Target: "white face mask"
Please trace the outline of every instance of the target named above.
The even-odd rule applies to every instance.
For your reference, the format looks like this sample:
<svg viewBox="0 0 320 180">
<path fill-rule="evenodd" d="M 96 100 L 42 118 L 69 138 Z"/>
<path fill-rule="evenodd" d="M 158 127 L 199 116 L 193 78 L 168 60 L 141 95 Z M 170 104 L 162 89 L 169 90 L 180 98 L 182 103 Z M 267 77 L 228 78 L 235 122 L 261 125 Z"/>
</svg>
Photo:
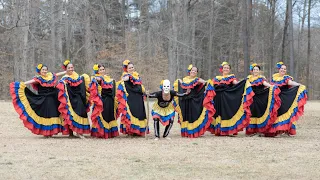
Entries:
<svg viewBox="0 0 320 180">
<path fill-rule="evenodd" d="M 170 81 L 166 79 L 166 80 L 163 81 L 163 89 L 164 93 L 167 93 L 165 94 L 170 93 Z"/>
</svg>

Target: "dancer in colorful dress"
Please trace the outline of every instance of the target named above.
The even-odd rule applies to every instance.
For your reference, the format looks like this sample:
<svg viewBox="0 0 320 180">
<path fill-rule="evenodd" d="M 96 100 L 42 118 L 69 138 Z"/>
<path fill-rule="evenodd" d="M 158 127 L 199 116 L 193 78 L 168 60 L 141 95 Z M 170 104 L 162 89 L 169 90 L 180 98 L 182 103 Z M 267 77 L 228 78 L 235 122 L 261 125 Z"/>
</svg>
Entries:
<svg viewBox="0 0 320 180">
<path fill-rule="evenodd" d="M 212 81 L 207 82 L 197 76 L 198 68 L 192 65 L 189 65 L 188 70 L 188 76 L 184 77 L 183 80 L 176 80 L 174 86 L 174 90 L 181 94 L 188 91 L 188 88 L 190 92 L 187 96 L 181 97 L 175 97 L 175 105 L 179 115 L 179 121 L 181 125 L 181 137 L 196 138 L 202 136 L 206 132 L 212 121 L 215 110 L 213 104 L 213 100 L 215 93 Z"/>
<path fill-rule="evenodd" d="M 278 111 L 278 117 L 268 132 L 270 132 L 265 136 L 275 136 L 279 134 L 285 133 L 289 135 L 296 135 L 296 128 L 295 124 L 299 117 L 303 115 L 304 111 L 304 106 L 307 101 L 307 91 L 305 86 L 300 84 L 294 81 L 292 77 L 286 74 L 286 65 L 282 62 L 277 62 L 277 68 L 279 72 L 273 75 L 272 78 L 271 84 L 275 85 L 279 87 L 281 91 L 280 96 L 281 101 L 281 105 Z"/>
<path fill-rule="evenodd" d="M 241 131 L 249 125 L 251 115 L 250 106 L 252 104 L 253 100 L 254 93 L 251 87 L 250 82 L 245 80 L 238 82 L 234 74 L 230 74 L 231 67 L 229 63 L 223 62 L 220 66 L 219 70 L 222 74 L 222 76 L 216 76 L 213 80 L 216 95 L 214 99 L 214 105 L 216 112 L 214 116 L 214 120 L 210 126 L 209 131 L 213 134 L 219 136 L 223 136 L 230 135 L 228 136 L 236 135 L 240 131 Z"/>
<path fill-rule="evenodd" d="M 253 135 L 259 133 L 263 133 L 261 134 L 267 133 L 272 124 L 276 121 L 277 117 L 277 110 L 280 108 L 281 102 L 279 95 L 280 94 L 280 90 L 277 86 L 273 86 L 267 82 L 265 77 L 260 74 L 261 67 L 255 63 L 250 66 L 251 75 L 248 76 L 247 79 L 251 84 L 253 91 L 255 94 L 253 98 L 253 102 L 250 107 L 252 115 L 250 119 L 250 123 L 246 130 L 246 135 Z"/>
<path fill-rule="evenodd" d="M 141 136 L 145 136 L 146 133 L 149 133 L 149 129 L 147 127 L 146 110 L 145 112 L 144 99 L 145 89 L 142 83 L 138 73 L 135 71 L 134 66 L 128 59 L 123 62 L 123 69 L 124 71 L 121 78 L 122 80 L 118 83 L 117 89 L 116 96 L 118 103 L 118 116 L 121 115 L 120 132 L 124 134 Z"/>
<path fill-rule="evenodd" d="M 175 96 L 182 97 L 191 92 L 189 91 L 181 94 L 175 91 L 169 89 L 171 89 L 170 81 L 166 79 L 162 81 L 160 87 L 161 91 L 159 91 L 149 94 L 150 99 L 151 98 L 157 98 L 157 101 L 153 103 L 152 111 L 152 115 L 154 122 L 155 140 L 159 140 L 160 136 L 160 121 L 163 126 L 165 126 L 165 130 L 163 134 L 163 138 L 170 139 L 168 136 L 171 128 L 172 128 L 174 120 L 175 114 L 175 108 L 173 103 L 173 99 Z"/>
<path fill-rule="evenodd" d="M 32 133 L 49 137 L 57 134 L 63 130 L 63 124 L 62 119 L 58 110 L 59 103 L 58 98 L 58 90 L 54 87 L 57 81 L 57 77 L 66 73 L 62 72 L 55 74 L 48 71 L 48 67 L 42 64 L 38 64 L 36 68 L 38 75 L 31 80 L 24 82 L 12 82 L 10 85 L 10 93 L 12 97 L 12 101 L 15 109 L 18 114 L 23 122 L 25 127 L 29 129 Z M 37 94 L 33 93 L 30 89 L 25 86 L 30 83 L 34 89 L 38 92 Z"/>
<path fill-rule="evenodd" d="M 83 134 L 90 134 L 90 126 L 87 113 L 89 110 L 89 98 L 88 87 L 90 82 L 90 78 L 87 74 L 79 75 L 74 71 L 74 67 L 72 63 L 68 60 L 63 62 L 62 68 L 66 71 L 66 75 L 62 77 L 57 86 L 59 90 L 58 99 L 61 102 L 58 109 L 64 119 L 64 126 L 65 130 L 64 130 L 63 134 L 68 134 L 72 137 L 75 131 L 80 138 L 84 138 Z"/>
<path fill-rule="evenodd" d="M 92 124 L 91 135 L 95 137 L 102 138 L 106 139 L 115 137 L 119 135 L 117 122 L 116 117 L 115 102 L 116 104 L 115 97 L 115 91 L 116 85 L 115 80 L 111 79 L 110 76 L 106 75 L 105 68 L 103 65 L 95 64 L 93 67 L 94 72 L 94 76 L 89 86 L 90 100 L 93 104 L 92 112 L 91 117 Z"/>
</svg>

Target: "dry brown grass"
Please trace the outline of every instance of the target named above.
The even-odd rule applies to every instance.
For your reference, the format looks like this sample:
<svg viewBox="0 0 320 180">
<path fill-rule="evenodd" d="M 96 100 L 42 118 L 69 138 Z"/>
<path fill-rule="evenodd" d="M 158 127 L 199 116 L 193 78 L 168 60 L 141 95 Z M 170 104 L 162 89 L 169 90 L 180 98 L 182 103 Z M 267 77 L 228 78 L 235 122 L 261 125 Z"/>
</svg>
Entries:
<svg viewBox="0 0 320 180">
<path fill-rule="evenodd" d="M 70 139 L 61 135 L 48 139 L 31 134 L 23 125 L 19 119 L 10 102 L 0 102 L 0 128 L 0 179 L 318 179 L 320 175 L 320 139 L 319 134 L 320 102 L 308 102 L 304 115 L 300 120 L 297 126 L 297 137 L 268 138 L 256 137 L 245 137 L 243 133 L 236 137 L 215 137 L 208 133 L 203 137 L 194 139 L 180 138 L 179 127 L 176 122 L 170 136 L 173 140 L 167 141 L 162 139 L 158 141 L 153 141 L 153 135 L 149 135 L 147 139 L 143 138 L 129 138 L 122 135 L 118 138 L 106 140 L 102 139 Z"/>
</svg>

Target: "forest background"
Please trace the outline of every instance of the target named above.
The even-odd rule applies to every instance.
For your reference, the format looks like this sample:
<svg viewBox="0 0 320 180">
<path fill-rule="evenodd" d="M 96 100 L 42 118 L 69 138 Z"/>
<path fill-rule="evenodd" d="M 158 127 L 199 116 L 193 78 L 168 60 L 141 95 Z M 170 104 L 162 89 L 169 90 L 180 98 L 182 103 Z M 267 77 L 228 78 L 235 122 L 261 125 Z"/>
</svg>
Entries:
<svg viewBox="0 0 320 180">
<path fill-rule="evenodd" d="M 109 74 L 118 81 L 122 72 L 122 60 L 130 59 L 139 73 L 146 88 L 152 91 L 157 90 L 161 80 L 167 78 L 172 81 L 187 75 L 186 70 L 190 62 L 199 68 L 198 76 L 204 79 L 212 78 L 219 74 L 218 67 L 224 60 L 231 64 L 233 73 L 241 80 L 249 74 L 249 64 L 255 62 L 262 66 L 263 74 L 269 79 L 276 72 L 275 65 L 278 61 L 283 61 L 287 66 L 288 72 L 297 81 L 307 85 L 310 99 L 320 99 L 320 66 L 319 62 L 320 48 L 320 13 L 319 0 L 0 0 L 0 84 L 0 99 L 9 99 L 9 83 L 13 81 L 25 81 L 31 79 L 35 74 L 35 66 L 39 63 L 45 63 L 53 73 L 61 70 L 60 65 L 66 59 L 70 59 L 74 63 L 76 72 L 92 74 L 92 67 L 95 62 L 105 65 Z"/>
</svg>

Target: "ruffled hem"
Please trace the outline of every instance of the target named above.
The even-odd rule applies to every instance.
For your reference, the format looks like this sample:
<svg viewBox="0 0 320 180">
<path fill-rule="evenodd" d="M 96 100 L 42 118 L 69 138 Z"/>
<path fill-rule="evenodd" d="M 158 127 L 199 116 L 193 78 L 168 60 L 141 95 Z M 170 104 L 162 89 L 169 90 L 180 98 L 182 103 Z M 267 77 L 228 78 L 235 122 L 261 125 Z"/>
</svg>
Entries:
<svg viewBox="0 0 320 180">
<path fill-rule="evenodd" d="M 277 72 L 276 74 L 274 74 L 272 78 L 271 83 L 278 86 L 282 86 L 287 85 L 289 80 L 293 80 L 293 79 L 292 77 L 288 75 L 285 75 L 282 77 L 281 78 Z"/>
<path fill-rule="evenodd" d="M 92 112 L 91 117 L 92 123 L 91 136 L 101 138 L 105 138 L 105 139 L 114 137 L 119 136 L 118 128 L 117 125 L 117 121 L 115 120 L 109 123 L 106 122 L 101 115 L 103 111 L 103 104 L 101 98 L 98 93 L 98 85 L 97 83 L 94 79 L 89 86 L 90 96 L 90 100 L 93 104 Z"/>
<path fill-rule="evenodd" d="M 258 122 L 262 121 L 262 123 L 258 124 L 249 124 L 249 125 L 246 130 L 246 134 L 248 135 L 256 133 L 266 133 L 274 123 L 276 121 L 277 117 L 277 112 L 281 105 L 281 100 L 279 96 L 280 92 L 281 92 L 280 89 L 275 86 L 273 86 L 269 93 L 269 100 L 272 99 L 269 102 L 268 107 L 265 113 L 264 112 L 265 115 L 261 117 L 256 120 Z"/>
<path fill-rule="evenodd" d="M 151 114 L 152 114 L 153 119 L 159 119 L 162 125 L 165 126 L 169 125 L 171 119 L 174 119 L 175 115 L 174 109 L 172 113 L 166 116 L 163 116 L 156 112 L 152 110 Z"/>
<path fill-rule="evenodd" d="M 69 129 L 79 134 L 90 134 L 90 126 L 88 118 L 85 118 L 81 117 L 74 112 L 70 103 L 68 95 L 66 89 L 64 81 L 60 81 L 56 87 L 59 91 L 58 95 L 58 99 L 60 102 L 60 106 L 59 104 L 58 110 L 61 114 L 64 119 L 64 125 L 65 131 L 64 129 L 63 134 L 69 134 Z"/>
<path fill-rule="evenodd" d="M 63 127 L 62 124 L 62 120 L 60 117 L 48 118 L 44 118 L 37 115 L 31 107 L 25 95 L 24 89 L 26 88 L 25 84 L 18 82 L 14 82 L 10 83 L 10 93 L 12 98 L 12 102 L 14 107 L 16 111 L 19 115 L 19 117 L 23 122 L 24 126 L 28 129 L 34 134 L 38 135 L 49 136 L 55 135 L 62 131 Z M 46 123 L 47 124 L 40 123 L 40 121 L 45 121 Z"/>
<path fill-rule="evenodd" d="M 175 109 L 172 103 L 170 103 L 168 107 L 163 108 L 158 105 L 158 101 L 154 102 L 151 113 L 154 120 L 155 119 L 159 119 L 161 123 L 163 126 L 167 126 L 170 122 L 171 118 L 173 120 L 175 116 Z"/>
<path fill-rule="evenodd" d="M 119 136 L 118 127 L 117 130 L 109 132 L 104 133 L 101 137 L 101 134 L 96 132 L 96 128 L 92 128 L 91 135 L 92 137 L 101 138 L 108 139 L 112 138 L 117 137 Z"/>
<path fill-rule="evenodd" d="M 81 75 L 80 77 L 79 75 L 77 79 L 74 79 L 68 76 L 64 76 L 60 81 L 64 81 L 65 82 L 71 86 L 75 87 L 76 86 L 80 85 L 83 81 L 81 77 Z"/>
<path fill-rule="evenodd" d="M 113 138 L 119 136 L 119 130 L 118 132 L 117 122 L 116 120 L 109 122 L 111 123 L 106 123 L 111 127 L 107 128 L 106 129 L 106 125 L 105 126 L 101 119 L 101 117 L 100 115 L 97 119 L 99 126 L 99 128 L 96 128 L 94 124 L 91 130 L 91 136 L 99 138 L 106 138 L 104 139 Z M 101 132 L 101 128 L 102 130 L 104 132 Z"/>
<path fill-rule="evenodd" d="M 222 77 L 219 81 L 219 78 L 216 78 L 221 76 L 218 76 L 214 78 L 213 77 L 213 81 L 212 79 L 214 85 L 226 84 L 228 85 L 232 83 L 234 82 L 232 81 L 236 80 L 236 77 L 234 75 L 231 75 L 227 77 Z"/>
<path fill-rule="evenodd" d="M 292 125 L 299 119 L 299 117 L 303 115 L 304 111 L 304 105 L 306 104 L 307 100 L 307 91 L 304 86 L 300 86 L 293 104 L 291 106 L 287 112 L 277 118 L 276 122 L 270 128 L 267 133 L 270 134 L 278 134 L 284 132 L 293 133 L 290 135 L 295 135 L 296 133 L 295 127 L 294 129 L 292 129 Z"/>
<path fill-rule="evenodd" d="M 250 82 L 247 81 L 245 87 L 242 103 L 237 112 L 230 120 L 221 120 L 220 116 L 216 118 L 210 126 L 209 129 L 210 132 L 218 136 L 224 136 L 236 134 L 240 131 L 241 131 L 248 126 L 250 122 L 251 112 L 250 107 L 253 102 L 253 98 L 254 94 L 253 90 L 252 90 Z M 221 127 L 221 121 L 229 121 L 233 119 L 236 119 L 234 125 L 227 127 Z"/>
<path fill-rule="evenodd" d="M 144 120 L 140 120 L 132 115 L 127 104 L 127 95 L 123 82 L 118 85 L 116 96 L 118 103 L 118 113 L 121 114 L 121 119 L 120 132 L 124 134 L 128 134 L 131 135 L 133 134 L 141 136 L 145 136 L 145 134 L 149 134 L 149 129 L 147 126 L 147 121 L 145 118 Z"/>
<path fill-rule="evenodd" d="M 183 82 L 181 83 L 181 87 L 184 89 L 191 89 L 198 85 L 200 79 L 199 78 L 195 78 L 195 79 L 188 83 L 187 82 Z"/>
<path fill-rule="evenodd" d="M 213 105 L 213 99 L 215 95 L 214 87 L 213 86 L 212 81 L 209 80 L 209 82 L 206 88 L 206 90 L 204 94 L 205 97 L 203 101 L 203 109 L 201 114 L 198 119 L 195 122 L 191 123 L 187 122 L 189 121 L 184 121 L 182 115 L 181 110 L 178 104 L 178 99 L 175 100 L 176 108 L 177 113 L 178 111 L 179 117 L 179 121 L 181 124 L 181 135 L 182 137 L 195 138 L 202 136 L 208 129 L 213 120 L 213 114 L 214 116 L 216 110 L 215 109 Z M 175 90 L 178 91 L 177 83 L 175 83 Z"/>
</svg>

